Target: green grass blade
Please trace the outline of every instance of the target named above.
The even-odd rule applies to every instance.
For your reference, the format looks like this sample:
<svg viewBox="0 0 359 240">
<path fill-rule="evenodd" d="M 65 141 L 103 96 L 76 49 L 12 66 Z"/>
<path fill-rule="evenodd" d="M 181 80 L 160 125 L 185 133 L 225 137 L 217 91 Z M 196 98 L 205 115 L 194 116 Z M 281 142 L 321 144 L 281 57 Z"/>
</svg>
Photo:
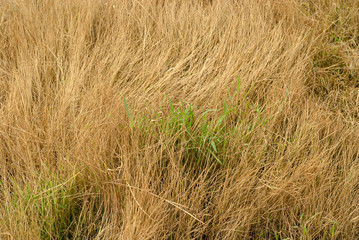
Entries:
<svg viewBox="0 0 359 240">
<path fill-rule="evenodd" d="M 241 74 L 240 72 L 239 75 L 237 79 L 237 83 L 236 94 L 237 99 L 239 96 L 240 84 L 240 80 Z"/>
<path fill-rule="evenodd" d="M 214 142 L 213 139 L 210 143 L 213 148 L 216 154 L 218 152 Z"/>
<path fill-rule="evenodd" d="M 125 97 L 125 95 L 123 95 L 123 98 L 126 112 L 130 125 L 131 131 L 132 129 L 132 122 L 129 110 Z"/>
<path fill-rule="evenodd" d="M 210 150 L 211 155 L 222 165 L 223 165 L 223 162 L 219 160 L 219 158 Z"/>
<path fill-rule="evenodd" d="M 254 85 L 254 82 L 253 82 L 250 87 L 250 88 L 247 92 L 243 99 L 247 99 L 246 98 L 252 89 Z"/>
</svg>

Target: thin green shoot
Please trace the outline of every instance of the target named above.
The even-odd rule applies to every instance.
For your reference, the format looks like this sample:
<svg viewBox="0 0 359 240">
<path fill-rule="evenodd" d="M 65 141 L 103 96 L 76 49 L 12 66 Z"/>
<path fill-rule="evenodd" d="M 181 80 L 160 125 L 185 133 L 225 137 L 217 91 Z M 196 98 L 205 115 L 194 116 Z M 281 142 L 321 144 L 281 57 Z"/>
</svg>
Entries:
<svg viewBox="0 0 359 240">
<path fill-rule="evenodd" d="M 240 80 L 241 76 L 241 73 L 239 73 L 237 80 L 236 95 L 237 99 L 239 97 L 240 85 L 241 78 Z"/>
<path fill-rule="evenodd" d="M 248 95 L 254 86 L 254 82 L 253 82 L 250 87 L 246 94 L 245 95 L 243 99 L 243 100 L 247 98 Z"/>
<path fill-rule="evenodd" d="M 128 105 L 126 101 L 125 95 L 123 95 L 123 97 L 125 108 L 129 123 L 130 123 L 130 128 L 132 132 L 133 129 L 132 122 L 129 110 Z"/>
<path fill-rule="evenodd" d="M 331 35 L 335 40 L 336 42 L 340 43 L 341 41 L 339 37 L 332 33 Z"/>
</svg>

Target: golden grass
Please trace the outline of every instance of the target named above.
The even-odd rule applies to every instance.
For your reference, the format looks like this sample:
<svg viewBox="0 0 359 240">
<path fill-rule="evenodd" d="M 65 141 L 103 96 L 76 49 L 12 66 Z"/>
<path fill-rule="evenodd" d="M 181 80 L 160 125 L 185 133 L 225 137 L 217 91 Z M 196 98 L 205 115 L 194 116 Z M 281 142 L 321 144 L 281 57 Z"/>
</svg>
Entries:
<svg viewBox="0 0 359 240">
<path fill-rule="evenodd" d="M 0 239 L 357 239 L 359 235 L 359 0 L 308 0 L 174 1 L 139 0 L 129 1 L 92 0 L 70 1 L 1 0 L 0 9 Z"/>
</svg>

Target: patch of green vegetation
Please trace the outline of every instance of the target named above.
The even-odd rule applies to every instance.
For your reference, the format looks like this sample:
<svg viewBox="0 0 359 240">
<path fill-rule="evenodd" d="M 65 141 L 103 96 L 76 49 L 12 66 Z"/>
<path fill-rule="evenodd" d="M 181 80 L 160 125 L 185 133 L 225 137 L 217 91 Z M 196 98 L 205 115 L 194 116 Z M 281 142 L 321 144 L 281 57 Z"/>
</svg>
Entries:
<svg viewBox="0 0 359 240">
<path fill-rule="evenodd" d="M 234 129 L 228 129 L 226 122 L 231 111 L 228 109 L 213 109 L 198 111 L 196 107 L 190 104 L 185 105 L 182 101 L 180 106 L 175 106 L 168 98 L 169 110 L 167 114 L 163 114 L 161 110 L 155 111 L 154 117 L 142 116 L 136 117 L 135 124 L 139 130 L 140 134 L 145 134 L 153 136 L 161 136 L 171 140 L 171 145 L 174 145 L 178 151 L 182 150 L 184 163 L 189 161 L 193 162 L 198 166 L 202 164 L 205 159 L 211 159 L 221 165 L 223 164 L 223 159 L 221 159 L 221 152 L 224 151 L 225 141 Z M 219 117 L 214 116 L 219 112 L 221 112 Z"/>
<path fill-rule="evenodd" d="M 40 185 L 36 185 L 36 190 L 28 184 L 21 186 L 13 181 L 14 190 L 12 193 L 9 206 L 5 211 L 12 215 L 17 214 L 26 215 L 28 220 L 37 219 L 37 223 L 41 230 L 41 239 L 72 239 L 76 231 L 76 235 L 81 229 L 83 218 L 82 214 L 84 201 L 83 196 L 79 191 L 79 184 L 77 175 L 68 180 L 63 182 L 54 177 L 42 181 Z"/>
<path fill-rule="evenodd" d="M 40 217 L 43 221 L 43 230 L 41 234 L 41 239 L 50 239 L 55 238 L 60 239 L 67 238 L 71 238 L 73 229 L 75 231 L 76 224 L 76 220 L 78 219 L 81 212 L 81 204 L 80 200 L 76 196 L 76 190 L 74 184 L 75 179 L 67 186 L 61 186 L 54 178 L 44 183 L 44 187 L 46 190 L 41 194 L 34 197 L 35 202 L 35 206 L 39 213 Z"/>
<path fill-rule="evenodd" d="M 271 118 L 262 115 L 263 108 L 257 104 L 253 104 L 247 97 L 252 90 L 254 85 L 252 84 L 241 99 L 239 95 L 240 85 L 240 75 L 237 80 L 236 90 L 234 94 L 229 94 L 223 101 L 223 106 L 219 109 L 201 109 L 190 104 L 186 104 L 182 101 L 176 105 L 172 103 L 171 99 L 164 97 L 158 110 L 153 111 L 152 118 L 145 114 L 134 117 L 130 115 L 130 111 L 124 96 L 124 104 L 130 125 L 131 129 L 138 129 L 137 134 L 142 135 L 161 136 L 161 138 L 170 139 L 170 144 L 174 145 L 177 150 L 182 152 L 183 164 L 195 164 L 198 166 L 204 166 L 207 161 L 215 162 L 219 165 L 226 165 L 226 159 L 227 147 L 229 147 L 233 139 L 243 139 L 243 143 L 249 141 L 254 132 L 265 125 Z M 145 146 L 148 139 L 144 136 L 142 145 Z M 167 104 L 167 111 L 163 110 L 164 104 Z M 237 103 L 240 102 L 240 107 Z"/>
</svg>

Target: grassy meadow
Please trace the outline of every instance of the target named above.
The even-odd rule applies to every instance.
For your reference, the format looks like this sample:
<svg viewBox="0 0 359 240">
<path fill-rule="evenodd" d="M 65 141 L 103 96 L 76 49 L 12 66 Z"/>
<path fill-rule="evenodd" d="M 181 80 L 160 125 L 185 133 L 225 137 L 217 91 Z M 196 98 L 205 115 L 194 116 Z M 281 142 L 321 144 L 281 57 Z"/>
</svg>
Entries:
<svg viewBox="0 0 359 240">
<path fill-rule="evenodd" d="M 359 239 L 359 0 L 136 0 L 0 0 L 0 239 L 169 239 Z"/>
</svg>

